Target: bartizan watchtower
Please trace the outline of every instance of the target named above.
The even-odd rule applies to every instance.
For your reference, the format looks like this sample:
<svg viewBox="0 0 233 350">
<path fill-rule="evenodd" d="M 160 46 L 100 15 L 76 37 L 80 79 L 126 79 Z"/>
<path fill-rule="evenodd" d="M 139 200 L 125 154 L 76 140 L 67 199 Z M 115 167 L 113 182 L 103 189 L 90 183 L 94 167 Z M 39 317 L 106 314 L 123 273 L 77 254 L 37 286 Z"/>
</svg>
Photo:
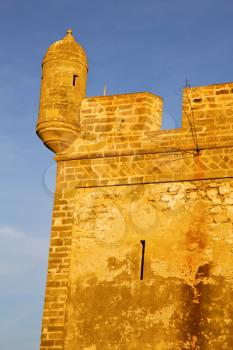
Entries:
<svg viewBox="0 0 233 350">
<path fill-rule="evenodd" d="M 54 151 L 57 164 L 57 173 L 49 256 L 48 270 L 41 339 L 41 350 L 176 350 L 182 349 L 209 350 L 233 349 L 233 83 L 218 84 L 183 89 L 182 127 L 174 130 L 161 130 L 162 98 L 148 92 L 92 97 L 86 97 L 87 60 L 86 55 L 69 30 L 63 39 L 53 44 L 48 50 L 43 61 L 40 106 L 37 133 L 47 147 Z"/>
</svg>

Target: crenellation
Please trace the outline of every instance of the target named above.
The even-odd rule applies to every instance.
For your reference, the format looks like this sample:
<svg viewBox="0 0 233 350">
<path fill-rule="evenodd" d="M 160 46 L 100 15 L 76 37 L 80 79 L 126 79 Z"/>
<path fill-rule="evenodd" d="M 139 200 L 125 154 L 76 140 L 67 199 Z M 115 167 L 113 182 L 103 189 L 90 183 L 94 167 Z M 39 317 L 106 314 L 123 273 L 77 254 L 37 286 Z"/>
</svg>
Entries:
<svg viewBox="0 0 233 350">
<path fill-rule="evenodd" d="M 225 84 L 221 84 L 211 85 L 207 87 L 203 87 L 185 88 L 183 96 L 183 110 L 182 127 L 188 127 L 189 123 L 188 117 L 190 120 L 194 117 L 194 121 L 197 126 L 205 124 L 208 129 L 213 130 L 214 126 L 218 124 L 218 128 L 221 128 L 221 120 L 231 115 L 232 111 L 226 107 L 233 104 L 233 95 L 232 91 L 233 83 L 227 83 Z M 200 114 L 199 115 L 196 113 L 197 109 Z M 230 128 L 232 126 L 230 122 L 229 124 Z M 203 118 L 203 121 L 199 120 Z"/>
<path fill-rule="evenodd" d="M 90 97 L 82 101 L 81 117 L 82 133 L 90 131 L 86 129 L 86 125 L 90 125 L 92 122 L 95 126 L 95 133 L 102 132 L 112 132 L 114 133 L 119 132 L 123 133 L 132 129 L 133 130 L 141 128 L 150 130 L 154 128 L 157 129 L 161 127 L 161 100 L 156 96 L 151 94 L 154 98 L 148 97 L 146 93 L 141 93 L 142 97 L 137 100 L 134 95 L 140 95 L 139 93 L 128 95 L 127 101 L 125 98 L 126 95 L 107 96 L 92 98 L 95 102 L 94 109 Z M 143 122 L 143 124 L 134 125 L 138 122 Z M 108 124 L 101 125 L 104 121 Z M 128 103 L 131 102 L 131 105 Z M 146 124 L 149 123 L 149 126 Z"/>
</svg>

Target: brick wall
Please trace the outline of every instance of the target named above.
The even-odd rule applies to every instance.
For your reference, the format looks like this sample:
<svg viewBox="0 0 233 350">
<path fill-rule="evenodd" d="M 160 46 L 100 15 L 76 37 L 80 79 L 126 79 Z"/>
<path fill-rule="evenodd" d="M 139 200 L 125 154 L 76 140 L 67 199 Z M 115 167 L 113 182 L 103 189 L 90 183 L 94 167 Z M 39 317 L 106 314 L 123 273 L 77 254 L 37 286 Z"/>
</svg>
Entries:
<svg viewBox="0 0 233 350">
<path fill-rule="evenodd" d="M 124 134 L 131 133 L 137 133 L 143 130 L 158 130 L 161 128 L 162 114 L 162 99 L 154 94 L 148 93 L 138 93 L 117 95 L 86 98 L 82 102 L 81 114 L 80 121 L 82 133 L 93 133 L 97 135 L 108 133 L 120 133 Z"/>
<path fill-rule="evenodd" d="M 69 284 L 69 273 L 70 259 L 71 237 L 73 217 L 73 203 L 74 191 L 70 191 L 62 192 L 56 191 L 54 202 L 52 225 L 50 244 L 46 292 L 42 325 L 41 346 L 40 350 L 46 350 L 50 349 L 59 350 L 63 349 L 65 330 L 64 325 L 65 319 L 66 303 Z"/>
<path fill-rule="evenodd" d="M 96 292 L 100 285 L 93 266 L 86 269 L 78 265 L 79 231 L 80 227 L 77 218 L 82 211 L 84 218 L 91 214 L 95 229 L 92 233 L 96 238 L 101 236 L 101 227 L 112 227 L 108 220 L 115 215 L 105 208 L 105 201 L 116 201 L 122 188 L 125 198 L 131 193 L 132 187 L 142 201 L 153 201 L 152 195 L 144 195 L 148 185 L 155 193 L 158 188 L 161 195 L 156 202 L 153 215 L 163 217 L 162 226 L 170 215 L 176 220 L 176 237 L 170 237 L 168 229 L 164 231 L 163 239 L 172 245 L 174 238 L 179 241 L 181 252 L 185 258 L 177 268 L 181 269 L 195 254 L 195 268 L 180 281 L 180 290 L 187 298 L 182 322 L 174 326 L 171 315 L 181 312 L 179 307 L 181 300 L 178 291 L 173 300 L 174 314 L 167 314 L 162 305 L 158 305 L 153 312 L 164 316 L 166 327 L 156 324 L 156 318 L 153 313 L 154 333 L 157 328 L 162 336 L 150 344 L 147 337 L 147 348 L 188 349 L 203 350 L 207 345 L 203 335 L 210 339 L 208 349 L 213 350 L 231 348 L 233 344 L 230 328 L 233 321 L 232 316 L 231 293 L 233 282 L 232 271 L 223 264 L 227 253 L 231 257 L 232 219 L 233 135 L 231 114 L 233 84 L 222 84 L 205 87 L 191 88 L 184 92 L 183 127 L 175 130 L 160 130 L 162 102 L 159 97 L 147 93 L 87 98 L 82 101 L 80 118 L 81 128 L 80 134 L 70 147 L 55 157 L 57 162 L 57 176 L 45 303 L 42 330 L 41 350 L 114 349 L 130 349 L 130 345 L 118 344 L 108 337 L 108 332 L 100 336 L 102 343 L 92 334 L 97 320 L 91 324 L 91 314 L 84 316 L 82 309 L 87 290 L 78 288 L 79 273 L 85 275 L 81 282 L 89 280 L 91 270 L 92 276 L 92 290 Z M 192 232 L 192 221 L 181 243 L 179 239 L 189 208 L 203 208 L 207 222 L 202 234 L 208 238 L 205 248 L 200 249 L 201 239 L 197 234 L 198 228 Z M 199 267 L 203 266 L 203 257 L 219 237 L 219 243 L 224 249 L 216 250 L 217 257 L 205 261 L 216 270 L 208 270 L 208 276 L 198 275 Z M 163 270 L 163 263 L 148 282 L 158 290 L 158 273 L 168 282 L 172 274 L 172 269 Z M 205 296 L 211 288 L 215 313 L 211 314 L 209 326 L 201 327 L 202 313 L 206 323 L 210 311 Z M 126 199 L 117 204 L 128 227 L 132 224 Z M 89 257 L 99 262 L 102 255 L 111 253 L 111 248 L 103 244 L 103 251 L 95 256 L 95 249 Z M 129 317 L 128 310 L 124 316 L 117 313 L 115 326 L 127 324 Z M 123 287 L 124 283 L 138 283 L 128 277 L 117 278 L 117 283 Z M 97 193 L 102 188 L 105 194 L 102 204 L 96 200 Z M 173 209 L 173 193 L 180 209 L 174 214 Z M 88 194 L 92 199 L 80 208 L 79 204 Z M 175 219 L 183 205 L 186 209 L 184 217 Z M 194 245 L 191 253 L 184 247 L 190 239 Z M 85 341 L 81 340 L 89 326 L 91 337 Z M 92 293 L 87 308 L 96 308 Z M 175 189 L 172 185 L 187 188 L 185 194 Z M 93 214 L 96 210 L 102 214 L 102 224 L 97 224 L 100 217 Z M 145 218 L 153 221 L 145 207 L 145 217 L 141 217 L 142 223 Z M 147 231 L 152 240 L 157 233 L 154 229 Z M 224 317 L 218 314 L 218 295 Z M 138 232 L 130 232 L 137 235 L 137 243 L 141 238 L 142 227 Z M 88 232 L 88 219 L 83 221 L 84 231 Z M 198 325 L 193 325 L 191 321 L 193 313 L 197 314 L 195 321 Z M 107 317 L 109 310 L 101 310 L 102 305 L 98 311 Z M 192 295 L 196 289 L 198 294 L 203 293 L 203 298 Z M 153 263 L 154 256 L 151 252 L 148 264 Z M 141 344 L 139 338 L 133 346 L 140 348 Z M 161 334 L 173 335 L 167 341 Z M 213 280 L 218 286 L 217 290 L 211 287 Z M 213 225 L 217 226 L 215 232 L 211 237 Z M 199 282 L 208 286 L 201 290 Z M 215 316 L 223 327 L 215 324 Z M 99 320 L 99 327 L 108 327 Z M 126 249 L 125 261 L 130 257 Z M 192 122 L 191 129 L 188 119 L 188 113 Z M 164 210 L 169 210 L 169 216 L 164 215 Z M 192 273 L 196 276 L 190 285 Z M 141 317 L 141 326 L 142 330 L 145 326 Z M 196 225 L 201 225 L 201 215 Z M 218 270 L 218 279 L 214 280 L 215 274 Z M 168 288 L 168 284 L 163 284 L 163 288 Z M 148 298 L 153 298 L 150 290 Z M 114 329 L 109 327 L 109 335 Z M 90 243 L 90 237 L 84 237 Z M 181 331 L 185 328 L 186 336 Z M 216 340 L 212 335 L 216 332 Z M 168 251 L 164 248 L 163 255 Z M 123 297 L 122 303 L 127 302 Z M 195 135 L 193 128 L 195 123 Z"/>
<path fill-rule="evenodd" d="M 227 129 L 232 126 L 233 122 L 233 83 L 227 83 L 223 84 L 216 84 L 200 87 L 185 88 L 183 94 L 183 111 L 182 126 L 186 128 L 190 126 L 189 120 L 192 121 L 193 117 L 197 128 L 208 131 L 214 129 Z"/>
</svg>

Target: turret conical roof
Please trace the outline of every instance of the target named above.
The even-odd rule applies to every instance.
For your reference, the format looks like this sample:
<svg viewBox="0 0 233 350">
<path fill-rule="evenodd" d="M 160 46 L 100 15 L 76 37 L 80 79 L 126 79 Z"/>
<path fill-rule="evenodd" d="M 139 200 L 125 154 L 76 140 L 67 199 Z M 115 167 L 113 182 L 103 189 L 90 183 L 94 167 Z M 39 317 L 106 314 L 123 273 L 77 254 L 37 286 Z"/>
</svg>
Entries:
<svg viewBox="0 0 233 350">
<path fill-rule="evenodd" d="M 67 33 L 65 36 L 62 40 L 57 41 L 50 46 L 43 60 L 42 66 L 45 62 L 46 62 L 50 60 L 62 59 L 67 60 L 77 61 L 87 67 L 88 67 L 87 59 L 86 54 L 84 50 L 81 46 L 81 45 L 77 43 L 73 35 L 72 36 L 72 31 L 70 28 L 68 31 L 67 29 Z"/>
</svg>

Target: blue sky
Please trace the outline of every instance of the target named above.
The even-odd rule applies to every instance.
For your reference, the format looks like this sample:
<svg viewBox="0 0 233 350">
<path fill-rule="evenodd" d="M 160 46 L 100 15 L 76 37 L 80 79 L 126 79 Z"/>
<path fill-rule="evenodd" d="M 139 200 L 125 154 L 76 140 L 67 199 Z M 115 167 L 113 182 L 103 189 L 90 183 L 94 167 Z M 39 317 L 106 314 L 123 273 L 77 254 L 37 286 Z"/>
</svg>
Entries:
<svg viewBox="0 0 233 350">
<path fill-rule="evenodd" d="M 89 74 L 87 88 L 87 96 L 102 95 L 105 81 L 109 94 L 143 91 L 149 91 L 164 97 L 164 128 L 180 127 L 181 109 L 181 91 L 187 77 L 192 86 L 233 81 L 233 0 L 195 0 L 116 0 L 39 0 L 0 0 L 0 108 L 1 112 L 0 143 L 1 164 L 0 175 L 1 212 L 0 219 L 0 298 L 1 302 L 0 323 L 0 350 L 35 350 L 39 348 L 40 327 L 44 294 L 52 210 L 55 167 L 52 153 L 45 148 L 35 133 L 38 109 L 42 58 L 51 43 L 63 37 L 70 26 L 76 38 L 86 50 L 89 63 Z"/>
</svg>

